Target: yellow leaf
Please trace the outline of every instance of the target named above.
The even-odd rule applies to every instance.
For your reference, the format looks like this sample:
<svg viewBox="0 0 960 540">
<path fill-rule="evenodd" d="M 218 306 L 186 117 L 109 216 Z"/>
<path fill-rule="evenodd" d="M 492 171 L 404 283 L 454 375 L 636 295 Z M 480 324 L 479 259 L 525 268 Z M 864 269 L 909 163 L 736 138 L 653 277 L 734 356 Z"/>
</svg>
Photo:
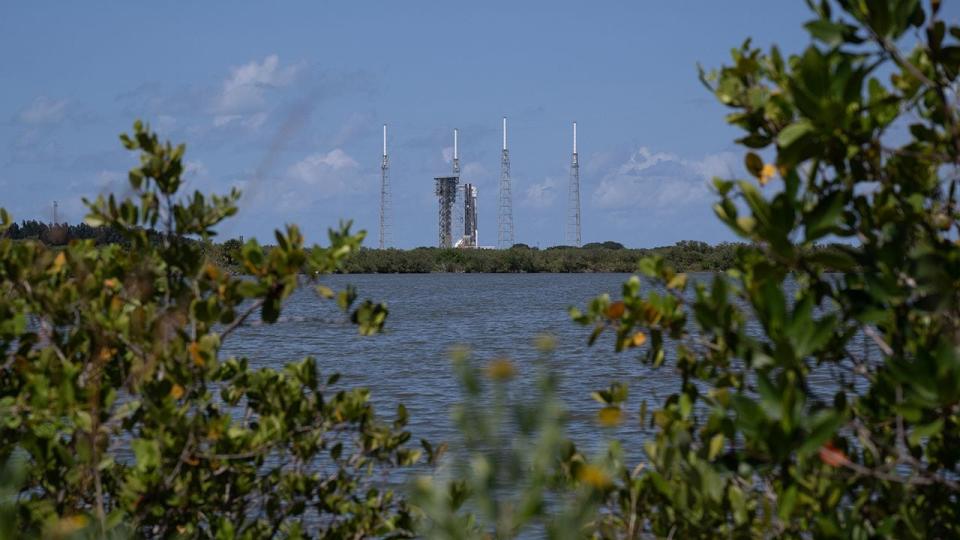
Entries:
<svg viewBox="0 0 960 540">
<path fill-rule="evenodd" d="M 170 395 L 175 399 L 180 399 L 183 395 L 185 391 L 183 387 L 178 384 L 174 384 L 170 391 Z"/>
<path fill-rule="evenodd" d="M 577 476 L 580 481 L 588 485 L 598 489 L 605 489 L 611 486 L 612 482 L 610 478 L 603 470 L 596 466 L 588 464 L 580 468 Z"/>
<path fill-rule="evenodd" d="M 516 369 L 513 363 L 509 359 L 503 358 L 493 360 L 489 363 L 486 369 L 486 373 L 491 379 L 504 381 L 513 378 L 516 373 Z"/>
<path fill-rule="evenodd" d="M 334 297 L 334 291 L 330 288 L 326 286 L 320 285 L 316 287 L 317 293 L 323 297 L 329 299 Z"/>
<path fill-rule="evenodd" d="M 549 352 L 553 351 L 556 347 L 556 339 L 553 335 L 547 334 L 541 334 L 535 338 L 535 345 L 538 350 L 542 352 Z"/>
<path fill-rule="evenodd" d="M 756 223 L 755 219 L 749 216 L 739 216 L 736 220 L 737 226 L 741 229 L 746 233 L 751 233 L 753 230 Z"/>
<path fill-rule="evenodd" d="M 203 366 L 205 362 L 200 352 L 199 346 L 197 342 L 191 342 L 188 348 L 190 354 L 195 364 L 199 366 Z"/>
<path fill-rule="evenodd" d="M 660 310 L 651 304 L 646 304 L 644 307 L 644 316 L 647 323 L 652 325 L 658 323 L 662 317 Z"/>
<path fill-rule="evenodd" d="M 718 433 L 712 437 L 709 444 L 708 457 L 709 460 L 714 460 L 718 454 L 722 451 L 724 442 L 724 436 L 720 433 Z"/>
<path fill-rule="evenodd" d="M 88 525 L 88 517 L 81 515 L 72 515 L 60 519 L 53 528 L 53 537 L 65 537 L 70 536 L 84 528 Z"/>
<path fill-rule="evenodd" d="M 619 407 L 611 406 L 602 408 L 598 413 L 598 420 L 601 425 L 605 427 L 610 427 L 618 425 L 622 419 L 622 411 Z"/>
<path fill-rule="evenodd" d="M 777 169 L 773 164 L 769 164 L 769 163 L 764 165 L 760 172 L 759 179 L 759 183 L 762 185 L 766 185 L 777 173 Z"/>
<path fill-rule="evenodd" d="M 687 279 L 687 275 L 684 273 L 679 273 L 669 280 L 667 287 L 673 289 L 681 289 L 685 287 Z"/>
<path fill-rule="evenodd" d="M 66 258 L 65 253 L 62 251 L 57 254 L 54 260 L 53 265 L 53 272 L 59 272 L 66 262 Z"/>
</svg>

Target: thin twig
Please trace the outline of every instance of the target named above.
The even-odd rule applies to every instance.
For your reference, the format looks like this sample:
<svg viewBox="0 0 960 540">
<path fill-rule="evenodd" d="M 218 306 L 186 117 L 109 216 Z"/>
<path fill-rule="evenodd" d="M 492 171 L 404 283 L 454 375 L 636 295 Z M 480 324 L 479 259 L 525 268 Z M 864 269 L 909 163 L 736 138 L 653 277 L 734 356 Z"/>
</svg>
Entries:
<svg viewBox="0 0 960 540">
<path fill-rule="evenodd" d="M 264 304 L 265 299 L 260 299 L 255 302 L 220 334 L 221 342 L 231 333 L 243 324 L 243 323 L 250 315 Z"/>
<path fill-rule="evenodd" d="M 884 354 L 888 356 L 893 356 L 895 351 L 890 347 L 873 327 L 869 325 L 863 325 L 862 329 L 867 336 L 871 338 Z"/>
</svg>

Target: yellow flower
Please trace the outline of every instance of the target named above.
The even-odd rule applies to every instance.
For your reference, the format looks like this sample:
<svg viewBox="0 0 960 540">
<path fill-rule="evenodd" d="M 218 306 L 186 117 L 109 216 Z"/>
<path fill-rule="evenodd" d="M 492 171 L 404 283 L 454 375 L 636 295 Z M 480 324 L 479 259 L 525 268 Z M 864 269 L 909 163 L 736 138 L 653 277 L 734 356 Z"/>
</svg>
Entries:
<svg viewBox="0 0 960 540">
<path fill-rule="evenodd" d="M 170 391 L 170 395 L 175 399 L 180 399 L 183 395 L 185 391 L 183 387 L 178 384 L 174 384 Z"/>
<path fill-rule="evenodd" d="M 647 339 L 646 335 L 642 332 L 637 332 L 631 337 L 630 343 L 632 347 L 637 347 L 641 346 L 645 343 Z"/>
<path fill-rule="evenodd" d="M 760 172 L 759 181 L 761 185 L 766 185 L 777 173 L 777 168 L 772 164 L 768 164 L 770 163 L 764 165 Z"/>
</svg>

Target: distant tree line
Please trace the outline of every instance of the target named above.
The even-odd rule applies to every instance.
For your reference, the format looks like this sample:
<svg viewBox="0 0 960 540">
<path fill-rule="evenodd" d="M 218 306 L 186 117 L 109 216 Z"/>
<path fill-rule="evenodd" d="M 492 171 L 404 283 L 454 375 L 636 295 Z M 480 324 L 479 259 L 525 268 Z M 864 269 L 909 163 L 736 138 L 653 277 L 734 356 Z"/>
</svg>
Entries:
<svg viewBox="0 0 960 540">
<path fill-rule="evenodd" d="M 737 250 L 747 244 L 726 242 L 713 245 L 699 241 L 681 241 L 671 246 L 638 249 L 627 248 L 616 241 L 587 243 L 583 247 L 555 246 L 542 249 L 519 243 L 506 250 L 466 249 L 445 249 L 430 247 L 420 247 L 408 250 L 394 249 L 361 249 L 346 260 L 339 271 L 343 273 L 629 273 L 637 271 L 637 261 L 644 257 L 659 256 L 679 272 L 710 272 L 725 271 L 733 266 Z M 49 224 L 33 220 L 27 220 L 12 225 L 2 236 L 16 240 L 39 240 L 50 246 L 64 246 L 72 240 L 91 239 L 98 245 L 127 243 L 122 235 L 108 226 L 93 227 L 86 224 Z M 219 243 L 200 241 L 202 253 L 218 266 L 239 273 L 244 272 L 240 265 L 242 242 L 236 238 Z M 162 239 L 162 232 L 151 231 L 147 233 L 154 242 Z M 830 249 L 829 244 L 814 249 Z"/>
<path fill-rule="evenodd" d="M 518 273 L 635 272 L 639 258 L 654 255 L 662 256 L 680 271 L 721 271 L 731 267 L 737 247 L 743 244 L 723 243 L 715 245 L 694 241 L 683 241 L 671 246 L 643 249 L 629 249 L 616 242 L 593 243 L 581 247 L 559 246 L 543 249 L 533 248 L 524 244 L 517 244 L 505 250 L 447 249 L 424 247 L 409 250 L 389 249 L 362 249 L 345 262 L 342 271 L 346 273 L 420 273 L 441 272 Z"/>
<path fill-rule="evenodd" d="M 24 220 L 19 223 L 13 223 L 6 231 L 2 233 L 2 237 L 18 240 L 39 240 L 49 246 L 59 246 L 68 244 L 73 239 L 93 239 L 98 246 L 104 244 L 123 243 L 124 239 L 120 233 L 114 229 L 104 226 L 93 227 L 84 223 L 75 224 L 61 223 L 46 223 L 35 220 Z"/>
</svg>

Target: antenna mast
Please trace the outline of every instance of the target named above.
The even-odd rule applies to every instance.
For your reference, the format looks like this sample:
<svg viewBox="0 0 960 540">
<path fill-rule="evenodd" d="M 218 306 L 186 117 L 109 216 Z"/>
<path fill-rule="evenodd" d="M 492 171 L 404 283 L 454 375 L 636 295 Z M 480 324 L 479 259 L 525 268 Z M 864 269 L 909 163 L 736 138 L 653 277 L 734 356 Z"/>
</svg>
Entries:
<svg viewBox="0 0 960 540">
<path fill-rule="evenodd" d="M 510 162 L 507 140 L 507 119 L 503 116 L 503 137 L 499 191 L 498 232 L 498 248 L 503 249 L 511 247 L 515 243 L 514 234 Z"/>
<path fill-rule="evenodd" d="M 389 226 L 390 195 L 389 176 L 389 162 L 387 150 L 387 124 L 383 124 L 383 148 L 381 168 L 380 216 L 379 229 L 379 248 L 384 249 L 388 246 Z"/>
<path fill-rule="evenodd" d="M 573 122 L 573 148 L 570 172 L 568 198 L 568 213 L 567 217 L 566 244 L 577 247 L 581 247 L 581 218 L 579 164 L 577 149 L 577 139 L 576 122 Z"/>
<path fill-rule="evenodd" d="M 456 177 L 460 175 L 460 165 L 458 149 L 458 129 L 454 128 L 454 137 L 453 160 L 453 173 Z"/>
<path fill-rule="evenodd" d="M 58 201 L 54 200 L 53 203 L 53 225 L 57 225 L 58 221 Z"/>
</svg>

